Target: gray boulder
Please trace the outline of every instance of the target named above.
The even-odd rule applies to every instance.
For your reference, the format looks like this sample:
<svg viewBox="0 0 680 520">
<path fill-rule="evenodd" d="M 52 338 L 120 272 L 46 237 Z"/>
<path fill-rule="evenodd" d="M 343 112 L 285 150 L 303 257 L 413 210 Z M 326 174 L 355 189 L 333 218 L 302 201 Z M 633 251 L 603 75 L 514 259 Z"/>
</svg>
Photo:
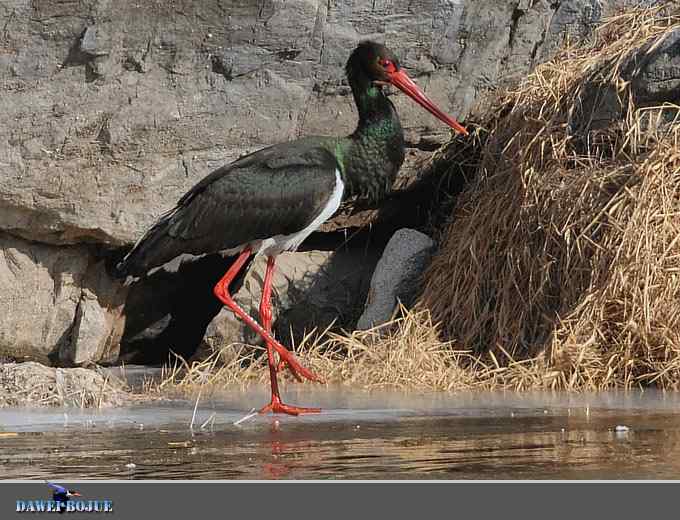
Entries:
<svg viewBox="0 0 680 520">
<path fill-rule="evenodd" d="M 637 103 L 641 104 L 669 102 L 680 103 L 680 27 L 671 32 L 661 42 L 656 42 L 634 54 L 630 59 L 625 76 L 631 80 Z"/>
<path fill-rule="evenodd" d="M 656 113 L 647 121 L 656 126 L 664 122 L 670 123 L 678 119 L 678 111 L 676 106 L 680 101 L 680 29 L 675 29 L 662 38 L 649 42 L 645 45 L 631 51 L 619 65 L 612 63 L 605 63 L 595 70 L 590 81 L 584 83 L 579 86 L 579 106 L 570 116 L 570 125 L 573 136 L 578 140 L 586 138 L 591 131 L 609 127 L 612 120 L 620 119 L 630 109 L 630 100 L 616 88 L 602 79 L 607 77 L 613 67 L 619 66 L 621 77 L 630 84 L 630 91 L 635 107 L 667 105 L 659 120 Z"/>
<path fill-rule="evenodd" d="M 383 324 L 390 320 L 399 302 L 409 306 L 413 299 L 419 286 L 420 278 L 430 259 L 433 251 L 434 241 L 423 233 L 410 229 L 401 229 L 396 232 L 388 243 L 374 271 L 364 310 L 357 324 L 357 329 L 364 330 Z"/>
<path fill-rule="evenodd" d="M 119 308 L 125 290 L 108 278 L 101 263 L 96 261 L 85 246 L 60 247 L 28 242 L 8 236 L 0 236 L 0 325 L 0 356 L 19 360 L 30 359 L 47 363 L 59 359 L 69 364 L 82 364 L 116 357 L 120 335 L 115 333 L 119 328 Z"/>
<path fill-rule="evenodd" d="M 61 362 L 70 365 L 84 365 L 94 363 L 110 363 L 117 360 L 125 324 L 125 320 L 122 313 L 128 289 L 109 277 L 103 261 L 95 261 L 89 265 L 83 279 L 82 290 L 75 316 L 70 341 L 60 348 L 59 355 Z"/>
</svg>

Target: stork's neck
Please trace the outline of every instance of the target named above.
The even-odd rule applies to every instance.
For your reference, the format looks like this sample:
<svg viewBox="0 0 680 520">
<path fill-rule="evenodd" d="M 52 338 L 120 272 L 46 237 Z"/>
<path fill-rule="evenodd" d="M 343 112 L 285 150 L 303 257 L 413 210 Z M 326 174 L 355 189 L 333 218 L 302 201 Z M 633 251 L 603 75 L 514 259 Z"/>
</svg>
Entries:
<svg viewBox="0 0 680 520">
<path fill-rule="evenodd" d="M 358 126 L 353 134 L 342 140 L 339 160 L 344 167 L 344 174 L 348 195 L 374 199 L 380 199 L 390 190 L 404 158 L 404 144 L 403 131 L 395 107 L 379 87 L 359 73 L 349 73 L 348 78 L 359 115 Z"/>
<path fill-rule="evenodd" d="M 358 112 L 359 118 L 358 131 L 375 123 L 385 119 L 394 119 L 398 120 L 394 106 L 384 94 L 381 87 L 376 86 L 362 73 L 349 71 L 348 78 Z"/>
</svg>

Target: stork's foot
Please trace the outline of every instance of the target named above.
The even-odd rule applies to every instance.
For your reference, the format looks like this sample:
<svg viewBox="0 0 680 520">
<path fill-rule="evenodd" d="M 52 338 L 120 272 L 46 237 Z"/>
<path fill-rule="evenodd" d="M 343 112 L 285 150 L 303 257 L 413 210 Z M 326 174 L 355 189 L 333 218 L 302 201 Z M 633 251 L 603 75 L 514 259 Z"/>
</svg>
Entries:
<svg viewBox="0 0 680 520">
<path fill-rule="evenodd" d="M 301 407 L 283 404 L 278 396 L 274 395 L 270 403 L 262 408 L 259 412 L 259 414 L 265 414 L 269 413 L 278 414 L 286 414 L 296 416 L 303 414 L 320 413 L 322 409 L 311 407 Z"/>
</svg>

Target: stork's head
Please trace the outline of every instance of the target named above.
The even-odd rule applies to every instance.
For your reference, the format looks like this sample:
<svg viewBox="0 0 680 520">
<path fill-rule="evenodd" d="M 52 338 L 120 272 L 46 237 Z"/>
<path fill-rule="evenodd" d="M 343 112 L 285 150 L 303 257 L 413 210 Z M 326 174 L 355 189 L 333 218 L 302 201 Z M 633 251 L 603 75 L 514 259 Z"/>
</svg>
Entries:
<svg viewBox="0 0 680 520">
<path fill-rule="evenodd" d="M 383 45 L 372 41 L 362 41 L 355 49 L 348 60 L 346 68 L 347 74 L 350 79 L 360 77 L 364 78 L 373 84 L 379 87 L 387 85 L 393 85 L 407 95 L 417 103 L 443 122 L 461 134 L 468 135 L 467 130 L 454 118 L 448 115 L 438 108 L 434 103 L 413 81 L 401 66 L 398 57 L 389 49 Z"/>
</svg>

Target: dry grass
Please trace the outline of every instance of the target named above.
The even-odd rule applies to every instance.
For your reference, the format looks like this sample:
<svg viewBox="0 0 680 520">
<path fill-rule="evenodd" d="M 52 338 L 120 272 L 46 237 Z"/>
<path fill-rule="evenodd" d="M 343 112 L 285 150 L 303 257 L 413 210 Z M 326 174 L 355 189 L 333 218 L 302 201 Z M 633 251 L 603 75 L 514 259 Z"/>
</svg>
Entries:
<svg viewBox="0 0 680 520">
<path fill-rule="evenodd" d="M 554 370 L 549 369 L 541 358 L 515 361 L 501 348 L 501 358 L 491 353 L 482 355 L 456 349 L 454 343 L 440 339 L 441 334 L 433 323 L 427 310 L 411 310 L 401 307 L 399 316 L 389 323 L 367 331 L 358 331 L 348 335 L 332 334 L 310 335 L 295 350 L 300 361 L 329 384 L 339 384 L 367 390 L 383 389 L 441 391 L 554 389 L 558 375 Z M 148 396 L 207 398 L 227 387 L 245 387 L 251 384 L 268 384 L 269 375 L 265 354 L 244 346 L 230 362 L 223 364 L 219 349 L 207 359 L 190 363 L 180 359 L 171 367 L 167 367 L 158 381 L 150 382 L 143 393 Z M 285 372 L 278 378 L 290 381 L 292 377 Z"/>
<path fill-rule="evenodd" d="M 49 367 L 33 362 L 9 363 L 0 364 L 0 407 L 9 406 L 66 406 L 83 408 L 117 406 L 131 398 L 123 389 L 122 383 L 111 379 L 95 371 L 82 368 L 62 369 Z"/>
<path fill-rule="evenodd" d="M 659 45 L 680 23 L 680 7 L 672 2 L 657 7 L 630 11 L 603 23 L 588 46 L 566 48 L 554 60 L 541 66 L 519 86 L 499 96 L 481 118 L 477 132 L 465 144 L 476 148 L 467 155 L 466 171 L 475 170 L 475 179 L 458 198 L 440 250 L 425 277 L 424 293 L 415 311 L 403 311 L 393 323 L 370 331 L 303 341 L 297 350 L 302 362 L 328 381 L 368 388 L 384 387 L 445 390 L 480 389 L 555 389 L 586 390 L 649 385 L 678 389 L 680 381 L 680 106 L 636 106 L 634 86 L 627 78 L 637 58 Z M 228 365 L 219 364 L 219 352 L 205 362 L 175 366 L 160 387 L 184 390 L 268 380 L 264 358 L 245 351 Z M 455 142 L 438 154 L 440 162 L 459 157 L 460 145 Z"/>
<path fill-rule="evenodd" d="M 678 388 L 680 381 L 680 110 L 677 106 L 636 107 L 633 86 L 625 77 L 637 52 L 655 48 L 672 31 L 680 28 L 680 7 L 674 4 L 629 12 L 604 23 L 591 47 L 566 49 L 551 62 L 539 67 L 520 87 L 504 95 L 492 112 L 501 115 L 487 121 L 480 133 L 486 136 L 475 183 L 459 198 L 443 246 L 430 267 L 422 302 L 443 325 L 446 336 L 489 358 L 495 355 L 501 367 L 516 367 L 510 359 L 530 359 L 523 366 L 533 374 L 520 385 L 574 389 L 595 389 L 655 384 L 664 388 Z"/>
<path fill-rule="evenodd" d="M 474 382 L 461 367 L 460 359 L 469 357 L 467 353 L 456 351 L 449 342 L 439 340 L 437 328 L 432 324 L 426 311 L 410 312 L 402 307 L 402 315 L 390 323 L 367 331 L 358 331 L 350 335 L 310 333 L 295 350 L 301 362 L 328 383 L 338 383 L 366 389 L 387 388 L 431 389 L 451 390 L 467 388 Z M 225 386 L 244 385 L 257 382 L 264 384 L 268 382 L 269 374 L 265 356 L 259 351 L 244 347 L 229 363 L 222 363 L 219 351 L 215 351 L 209 358 L 189 364 L 180 359 L 172 367 L 166 368 L 159 384 L 152 384 L 147 390 L 171 394 L 195 394 L 200 391 L 206 395 Z M 286 379 L 292 377 L 285 372 L 281 375 Z"/>
</svg>

